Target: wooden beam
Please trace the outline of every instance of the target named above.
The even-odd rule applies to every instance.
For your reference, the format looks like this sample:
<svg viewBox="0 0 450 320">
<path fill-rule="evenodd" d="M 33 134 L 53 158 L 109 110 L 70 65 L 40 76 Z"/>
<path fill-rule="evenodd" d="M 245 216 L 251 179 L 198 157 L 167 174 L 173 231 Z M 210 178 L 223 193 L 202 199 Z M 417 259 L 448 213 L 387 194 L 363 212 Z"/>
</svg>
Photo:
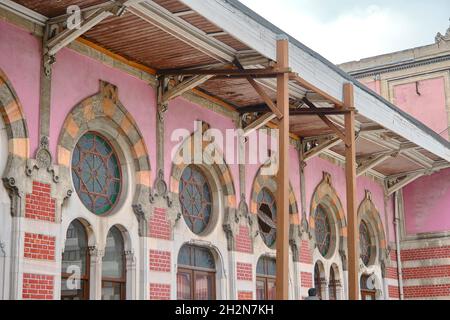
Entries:
<svg viewBox="0 0 450 320">
<path fill-rule="evenodd" d="M 304 161 L 308 161 L 324 152 L 325 151 L 330 149 L 341 143 L 341 138 L 335 138 L 325 142 L 314 148 L 304 154 Z"/>
<path fill-rule="evenodd" d="M 113 15 L 113 12 L 107 9 L 99 9 L 93 13 L 86 19 L 82 22 L 78 29 L 66 29 L 45 43 L 44 55 L 54 56 L 58 52 L 69 44 L 88 31 L 96 25 L 105 19 Z"/>
<path fill-rule="evenodd" d="M 269 96 L 259 84 L 257 84 L 255 80 L 250 77 L 247 79 L 252 86 L 255 90 L 261 97 L 270 109 L 277 117 L 279 119 L 283 118 L 283 114 L 271 99 Z M 288 104 L 288 109 L 289 109 L 289 105 Z M 288 111 L 287 113 L 289 113 L 289 110 Z"/>
<path fill-rule="evenodd" d="M 269 96 L 265 91 L 251 76 L 247 76 L 246 78 L 247 80 L 250 84 L 260 96 L 271 110 L 277 117 L 279 119 L 281 119 L 283 115 L 279 109 L 273 102 Z M 240 63 L 238 59 L 237 58 L 234 62 L 238 68 L 241 72 L 247 71 Z M 288 68 L 283 68 L 286 69 L 290 69 Z M 280 75 L 279 73 L 278 76 Z"/>
<path fill-rule="evenodd" d="M 313 85 L 295 73 L 291 73 L 290 78 L 291 80 L 296 82 L 298 84 L 304 88 L 317 94 L 327 101 L 328 101 L 336 106 L 341 108 L 345 105 L 340 101 L 327 93 L 324 91 Z"/>
<path fill-rule="evenodd" d="M 440 171 L 446 169 L 450 168 L 450 163 L 443 161 L 439 161 L 434 164 L 433 168 L 422 169 L 409 172 L 402 173 L 386 177 L 387 193 L 388 196 L 394 193 L 419 178 L 426 175 L 430 175 Z"/>
<path fill-rule="evenodd" d="M 277 117 L 276 116 L 276 115 L 271 113 L 267 113 L 261 116 L 250 124 L 244 129 L 244 135 L 245 137 L 250 135 L 250 134 L 264 126 Z"/>
<path fill-rule="evenodd" d="M 372 158 L 360 164 L 357 169 L 357 177 L 361 176 L 373 168 L 392 157 L 393 157 L 393 152 L 389 152 L 389 153 L 379 155 Z"/>
<path fill-rule="evenodd" d="M 289 300 L 289 218 L 289 148 L 290 144 L 289 137 L 289 78 L 288 74 L 280 74 L 277 79 L 277 105 L 282 114 L 279 127 L 279 169 L 277 175 L 277 204 L 278 208 L 276 242 L 276 300 Z M 286 36 L 280 36 L 277 40 L 277 63 L 279 68 L 287 68 L 289 64 L 289 43 Z"/>
<path fill-rule="evenodd" d="M 224 69 L 179 69 L 159 70 L 158 75 L 177 76 L 181 75 L 184 76 L 211 75 L 214 76 L 234 76 L 247 77 L 268 76 L 275 77 L 281 74 L 286 74 L 290 73 L 290 68 L 275 68 L 253 69 L 235 69 L 228 68 Z"/>
<path fill-rule="evenodd" d="M 132 4 L 129 8 L 128 11 L 182 41 L 192 47 L 221 62 L 233 62 L 236 52 L 236 50 L 225 45 L 214 38 L 207 35 L 184 20 L 162 7 L 152 1 L 146 1 L 148 2 Z"/>
<path fill-rule="evenodd" d="M 387 189 L 387 195 L 389 196 L 401 189 L 407 185 L 413 182 L 424 175 L 426 173 L 422 172 L 416 172 L 418 173 L 414 173 L 407 175 L 402 179 L 398 182 L 393 185 Z"/>
<path fill-rule="evenodd" d="M 343 109 L 329 108 L 318 108 L 316 109 L 296 109 L 290 110 L 290 115 L 293 116 L 308 116 L 315 115 L 321 117 L 319 116 L 334 115 L 343 115 L 353 111 Z"/>
<path fill-rule="evenodd" d="M 206 76 L 195 76 L 180 83 L 174 87 L 165 92 L 162 98 L 162 102 L 167 102 L 181 95 L 186 92 L 191 90 L 205 82 L 209 80 L 212 76 L 208 75 Z"/>
<path fill-rule="evenodd" d="M 346 173 L 346 186 L 348 233 L 348 237 L 347 241 L 348 245 L 348 274 L 349 300 L 359 300 L 359 281 L 358 277 L 359 271 L 359 230 L 357 214 L 356 174 L 356 152 L 355 129 L 355 112 L 351 112 L 345 115 L 345 132 L 346 140 L 345 155 L 346 159 L 345 163 Z M 354 108 L 354 89 L 352 84 L 346 83 L 344 86 L 344 106 L 347 108 Z"/>
<path fill-rule="evenodd" d="M 342 140 L 347 144 L 346 136 L 345 135 L 341 130 L 342 129 L 338 128 L 336 124 L 335 124 L 324 115 L 318 115 L 323 122 L 338 135 L 338 137 Z M 314 110 L 318 110 L 319 108 L 318 109 L 315 105 L 305 98 L 303 100 L 307 106 Z M 354 110 L 354 108 L 349 108 L 349 110 Z"/>
</svg>

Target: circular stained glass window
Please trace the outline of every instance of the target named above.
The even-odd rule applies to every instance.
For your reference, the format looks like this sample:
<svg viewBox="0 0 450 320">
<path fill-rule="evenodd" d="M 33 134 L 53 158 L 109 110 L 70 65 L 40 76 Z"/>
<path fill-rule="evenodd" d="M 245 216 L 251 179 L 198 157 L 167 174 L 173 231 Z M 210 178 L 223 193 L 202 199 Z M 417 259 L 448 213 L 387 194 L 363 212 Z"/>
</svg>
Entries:
<svg viewBox="0 0 450 320">
<path fill-rule="evenodd" d="M 367 266 L 369 265 L 371 256 L 371 250 L 372 252 L 371 245 L 372 247 L 371 239 L 367 224 L 363 221 L 362 221 L 359 228 L 360 250 L 360 256 L 364 264 Z"/>
<path fill-rule="evenodd" d="M 183 216 L 189 228 L 196 234 L 202 233 L 208 225 L 211 217 L 212 209 L 212 193 L 206 178 L 197 166 L 188 166 L 183 172 L 180 180 L 179 189 L 179 199 L 181 204 Z"/>
<path fill-rule="evenodd" d="M 260 191 L 257 198 L 258 211 L 257 215 L 260 232 L 264 242 L 270 248 L 275 244 L 276 238 L 276 225 L 277 209 L 275 199 L 273 195 L 265 188 Z"/>
<path fill-rule="evenodd" d="M 103 137 L 96 133 L 90 132 L 82 136 L 74 149 L 72 161 L 72 176 L 75 189 L 83 204 L 93 213 L 97 215 L 103 215 L 109 212 L 115 204 L 119 196 L 121 189 L 121 171 L 117 157 L 112 147 Z"/>
<path fill-rule="evenodd" d="M 330 249 L 331 239 L 331 226 L 328 215 L 326 210 L 323 206 L 319 205 L 316 210 L 315 223 L 315 234 L 316 242 L 319 252 L 325 257 L 328 253 Z"/>
</svg>

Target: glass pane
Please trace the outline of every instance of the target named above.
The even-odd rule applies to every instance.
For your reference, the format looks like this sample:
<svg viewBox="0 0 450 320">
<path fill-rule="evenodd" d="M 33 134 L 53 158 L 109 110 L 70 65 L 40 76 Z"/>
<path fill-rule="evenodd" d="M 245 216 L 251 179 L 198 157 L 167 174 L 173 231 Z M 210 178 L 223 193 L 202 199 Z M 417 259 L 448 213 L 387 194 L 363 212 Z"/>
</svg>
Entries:
<svg viewBox="0 0 450 320">
<path fill-rule="evenodd" d="M 118 283 L 103 281 L 102 286 L 102 300 L 121 300 L 122 298 L 121 292 L 122 290 L 122 284 Z"/>
<path fill-rule="evenodd" d="M 74 186 L 82 202 L 89 210 L 95 214 L 100 215 L 107 213 L 113 206 L 117 200 L 120 189 L 121 173 L 119 168 L 120 166 L 112 148 L 104 138 L 95 133 L 88 133 L 81 137 L 77 144 L 72 157 L 72 174 Z"/>
<path fill-rule="evenodd" d="M 270 300 L 275 300 L 276 296 L 276 289 L 275 280 L 268 280 L 268 294 L 267 299 Z"/>
<path fill-rule="evenodd" d="M 178 257 L 178 263 L 179 265 L 190 266 L 192 265 L 191 258 L 191 246 L 184 245 L 180 250 Z"/>
<path fill-rule="evenodd" d="M 317 245 L 320 253 L 325 257 L 328 253 L 330 248 L 331 240 L 331 227 L 327 210 L 323 206 L 319 205 L 316 210 L 315 223 L 315 236 Z"/>
<path fill-rule="evenodd" d="M 265 243 L 268 247 L 272 247 L 275 243 L 276 237 L 276 204 L 275 199 L 268 189 L 262 189 L 257 197 L 258 215 L 258 223 L 261 235 Z"/>
<path fill-rule="evenodd" d="M 177 299 L 180 300 L 191 300 L 192 298 L 192 294 L 191 296 L 192 290 L 192 282 L 191 275 L 192 274 L 188 273 L 179 272 L 177 276 Z"/>
<path fill-rule="evenodd" d="M 196 274 L 195 277 L 195 300 L 212 300 L 213 298 L 213 276 L 208 274 Z"/>
<path fill-rule="evenodd" d="M 199 234 L 205 230 L 210 220 L 212 208 L 212 193 L 206 178 L 204 174 L 195 166 L 189 166 L 183 171 L 179 185 L 179 199 L 181 204 L 183 216 L 186 222 L 186 223 L 193 233 Z"/>
<path fill-rule="evenodd" d="M 122 279 L 124 276 L 124 248 L 123 239 L 120 231 L 115 227 L 110 229 L 107 237 L 105 250 L 105 254 L 102 261 L 102 278 L 109 278 Z"/>
<path fill-rule="evenodd" d="M 87 281 L 83 280 L 68 278 L 63 278 L 61 284 L 61 300 L 86 300 L 89 298 L 85 296 L 85 290 L 87 285 L 88 285 Z"/>
<path fill-rule="evenodd" d="M 261 280 L 257 280 L 256 285 L 256 296 L 257 300 L 266 300 L 265 283 L 265 281 Z"/>
<path fill-rule="evenodd" d="M 67 231 L 66 238 L 65 247 L 64 252 L 62 258 L 62 274 L 69 274 L 78 279 L 83 276 L 86 276 L 87 270 L 87 260 L 88 250 L 87 235 L 84 227 L 79 221 L 75 220 L 70 225 Z"/>
<path fill-rule="evenodd" d="M 371 245 L 372 247 L 371 239 L 367 224 L 363 221 L 362 221 L 359 228 L 360 248 L 360 256 L 364 264 L 367 266 L 369 265 L 371 256 Z"/>
<path fill-rule="evenodd" d="M 211 269 L 215 269 L 215 265 L 214 258 L 211 253 L 210 250 L 204 248 L 200 248 L 196 247 L 195 250 L 195 266 L 201 268 Z"/>
</svg>

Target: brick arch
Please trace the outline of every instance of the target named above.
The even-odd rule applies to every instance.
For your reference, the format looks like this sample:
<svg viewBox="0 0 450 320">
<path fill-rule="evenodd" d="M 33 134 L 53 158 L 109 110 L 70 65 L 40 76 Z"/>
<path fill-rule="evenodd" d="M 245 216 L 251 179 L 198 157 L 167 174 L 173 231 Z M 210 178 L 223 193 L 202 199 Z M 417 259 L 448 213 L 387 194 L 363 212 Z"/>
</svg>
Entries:
<svg viewBox="0 0 450 320">
<path fill-rule="evenodd" d="M 379 262 L 383 261 L 385 257 L 384 255 L 386 251 L 387 247 L 387 243 L 384 229 L 382 221 L 378 210 L 373 202 L 371 192 L 368 190 L 366 190 L 364 199 L 361 203 L 358 209 L 358 226 L 361 221 L 365 221 L 371 228 L 375 230 L 378 242 L 379 250 L 377 250 L 379 253 Z"/>
<path fill-rule="evenodd" d="M 323 205 L 330 210 L 334 217 L 338 226 L 339 238 L 339 250 L 346 250 L 347 230 L 347 225 L 345 216 L 345 212 L 339 197 L 333 185 L 330 173 L 324 172 L 322 180 L 316 188 L 311 199 L 309 222 L 310 233 L 314 235 L 315 229 L 315 216 L 316 210 L 319 205 Z"/>
<path fill-rule="evenodd" d="M 84 100 L 73 108 L 66 117 L 58 140 L 57 157 L 58 165 L 65 168 L 70 168 L 71 164 L 71 155 L 74 148 L 79 139 L 85 132 L 96 129 L 97 124 L 101 131 L 101 124 L 106 126 L 124 139 L 128 145 L 134 162 L 136 191 L 133 204 L 142 203 L 147 204 L 151 183 L 151 167 L 147 148 L 142 134 L 131 114 L 125 108 L 119 100 L 118 91 L 117 87 L 104 81 L 100 81 L 100 92 Z M 92 124 L 96 121 L 96 126 Z"/>
<path fill-rule="evenodd" d="M 252 189 L 250 204 L 250 212 L 255 215 L 257 215 L 258 208 L 257 207 L 257 197 L 259 193 L 263 188 L 267 188 L 273 195 L 276 195 L 277 189 L 277 184 L 276 180 L 274 176 L 264 175 L 260 174 L 262 169 L 261 167 L 256 174 L 255 178 L 253 182 Z M 296 225 L 300 225 L 299 218 L 299 212 L 297 203 L 296 199 L 291 183 L 289 183 L 289 206 L 290 220 L 290 224 Z"/>
<path fill-rule="evenodd" d="M 180 147 L 176 154 L 177 159 L 172 164 L 170 183 L 170 191 L 178 196 L 179 192 L 179 183 L 184 169 L 192 163 L 195 164 L 194 153 L 194 143 L 193 134 L 186 138 Z M 200 165 L 208 169 L 212 169 L 217 174 L 226 204 L 226 208 L 231 208 L 236 209 L 237 205 L 236 200 L 236 196 L 234 184 L 231 172 L 223 157 L 223 153 L 217 145 L 213 144 L 216 150 L 220 152 L 221 163 L 216 163 L 205 165 Z M 182 159 L 184 150 L 188 150 L 190 154 L 190 163 L 185 163 Z M 202 140 L 202 153 L 207 146 L 211 145 L 210 142 Z M 203 123 L 202 132 L 206 131 L 210 127 L 206 124 Z"/>
<path fill-rule="evenodd" d="M 12 85 L 4 72 L 0 68 L 0 113 L 3 119 L 6 128 L 9 145 L 8 156 L 11 161 L 14 156 L 21 159 L 28 159 L 30 156 L 29 137 L 27 125 L 22 106 Z"/>
</svg>

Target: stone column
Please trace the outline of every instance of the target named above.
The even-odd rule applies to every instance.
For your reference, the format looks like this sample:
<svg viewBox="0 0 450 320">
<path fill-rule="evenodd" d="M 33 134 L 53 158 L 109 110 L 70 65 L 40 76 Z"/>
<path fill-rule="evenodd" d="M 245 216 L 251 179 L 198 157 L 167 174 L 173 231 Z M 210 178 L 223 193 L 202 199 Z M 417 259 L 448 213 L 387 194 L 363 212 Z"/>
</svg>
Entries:
<svg viewBox="0 0 450 320">
<path fill-rule="evenodd" d="M 90 261 L 90 292 L 89 294 L 90 300 L 101 300 L 102 286 L 102 259 L 104 255 L 104 251 L 96 248 L 98 247 L 89 247 Z"/>
</svg>

